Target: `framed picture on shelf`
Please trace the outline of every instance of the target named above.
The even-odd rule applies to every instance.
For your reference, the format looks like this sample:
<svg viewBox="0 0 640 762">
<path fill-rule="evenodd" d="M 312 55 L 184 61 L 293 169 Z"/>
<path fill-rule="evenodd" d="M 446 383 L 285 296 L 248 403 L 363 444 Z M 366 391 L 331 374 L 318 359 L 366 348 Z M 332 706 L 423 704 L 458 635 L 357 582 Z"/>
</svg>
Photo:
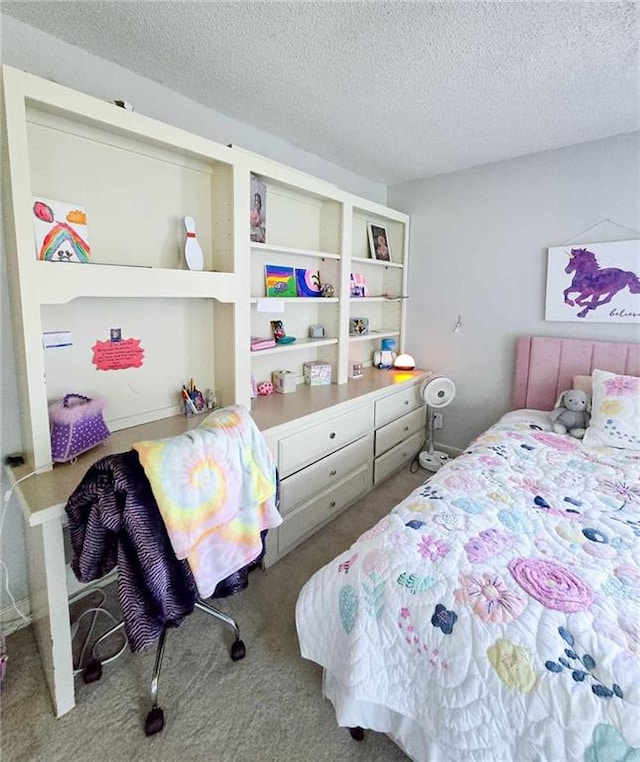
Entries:
<svg viewBox="0 0 640 762">
<path fill-rule="evenodd" d="M 391 261 L 391 253 L 387 230 L 383 224 L 367 222 L 367 226 L 370 254 L 371 258 L 381 261 Z"/>
<path fill-rule="evenodd" d="M 250 183 L 251 202 L 250 205 L 250 240 L 253 242 L 262 243 L 266 243 L 266 184 L 258 177 L 252 173 Z"/>
<path fill-rule="evenodd" d="M 265 265 L 265 288 L 267 297 L 296 297 L 297 293 L 295 276 L 293 267 L 280 266 L 276 265 Z"/>
<path fill-rule="evenodd" d="M 319 272 L 318 270 L 295 268 L 295 272 L 297 293 L 298 297 L 321 297 L 321 288 Z"/>
<path fill-rule="evenodd" d="M 34 217 L 37 259 L 54 262 L 75 262 L 86 263 L 90 261 L 90 249 L 87 231 L 87 216 L 84 208 L 77 204 L 70 203 L 38 197 L 33 199 L 32 209 Z"/>
</svg>

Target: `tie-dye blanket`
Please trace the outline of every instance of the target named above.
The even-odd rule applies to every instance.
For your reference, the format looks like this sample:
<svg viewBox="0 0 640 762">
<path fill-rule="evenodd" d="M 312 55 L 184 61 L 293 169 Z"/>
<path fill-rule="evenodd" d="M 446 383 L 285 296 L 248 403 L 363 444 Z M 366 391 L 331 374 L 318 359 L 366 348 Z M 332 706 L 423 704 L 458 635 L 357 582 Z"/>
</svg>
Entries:
<svg viewBox="0 0 640 762">
<path fill-rule="evenodd" d="M 546 415 L 510 414 L 478 438 L 462 456 L 454 460 L 404 500 L 336 560 L 317 572 L 300 592 L 296 616 L 302 655 L 322 665 L 340 722 L 396 732 L 395 737 L 413 759 L 459 762 L 583 762 L 640 760 L 640 453 L 610 448 L 588 449 L 571 437 L 550 432 Z M 408 719 L 406 731 L 369 718 L 396 713 Z"/>
<path fill-rule="evenodd" d="M 276 478 L 274 461 L 261 434 L 245 407 L 233 406 L 214 412 L 205 419 L 199 428 L 171 438 L 139 442 L 134 445 L 151 486 L 177 558 L 188 560 L 201 597 L 209 597 L 219 582 L 255 559 L 262 550 L 260 531 L 278 526 L 282 520 L 275 505 Z"/>
</svg>

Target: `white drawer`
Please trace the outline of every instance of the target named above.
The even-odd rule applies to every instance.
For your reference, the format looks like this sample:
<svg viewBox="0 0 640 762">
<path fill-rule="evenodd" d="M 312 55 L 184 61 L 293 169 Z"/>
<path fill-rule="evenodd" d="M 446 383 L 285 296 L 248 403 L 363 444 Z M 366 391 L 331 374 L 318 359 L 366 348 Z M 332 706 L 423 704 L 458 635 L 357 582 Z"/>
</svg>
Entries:
<svg viewBox="0 0 640 762">
<path fill-rule="evenodd" d="M 423 433 L 419 432 L 395 447 L 380 457 L 376 458 L 374 462 L 374 485 L 385 479 L 398 469 L 412 460 L 419 450 L 423 442 Z"/>
<path fill-rule="evenodd" d="M 379 456 L 418 431 L 424 431 L 425 427 L 425 409 L 422 405 L 421 407 L 406 415 L 384 426 L 376 431 L 375 438 L 375 457 Z"/>
<path fill-rule="evenodd" d="M 290 512 L 297 506 L 310 499 L 320 492 L 333 486 L 343 479 L 359 466 L 367 464 L 371 459 L 372 437 L 367 435 L 287 478 L 280 481 L 280 511 L 283 516 Z"/>
<path fill-rule="evenodd" d="M 284 523 L 278 528 L 278 554 L 284 554 L 332 516 L 347 506 L 362 494 L 368 491 L 371 486 L 371 468 L 366 464 L 345 480 L 303 505 L 284 519 Z"/>
<path fill-rule="evenodd" d="M 339 449 L 369 432 L 373 424 L 373 410 L 372 405 L 366 405 L 349 411 L 338 417 L 320 423 L 296 434 L 282 439 L 279 444 L 279 465 L 281 479 L 282 478 Z"/>
<path fill-rule="evenodd" d="M 386 424 L 424 405 L 423 401 L 420 394 L 420 383 L 403 390 L 399 391 L 380 400 L 375 403 L 375 427 L 377 428 Z"/>
</svg>

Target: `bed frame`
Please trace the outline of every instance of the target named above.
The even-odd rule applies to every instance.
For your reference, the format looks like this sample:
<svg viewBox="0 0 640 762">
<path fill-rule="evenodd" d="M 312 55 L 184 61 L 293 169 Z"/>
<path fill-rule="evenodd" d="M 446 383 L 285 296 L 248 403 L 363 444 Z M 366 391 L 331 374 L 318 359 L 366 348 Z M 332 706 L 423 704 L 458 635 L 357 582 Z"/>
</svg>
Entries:
<svg viewBox="0 0 640 762">
<path fill-rule="evenodd" d="M 513 399 L 513 409 L 527 409 L 552 410 L 561 391 L 572 388 L 574 375 L 590 375 L 594 369 L 598 369 L 633 376 L 640 376 L 640 343 L 609 342 L 547 337 L 519 337 L 517 341 L 517 353 Z"/>
</svg>

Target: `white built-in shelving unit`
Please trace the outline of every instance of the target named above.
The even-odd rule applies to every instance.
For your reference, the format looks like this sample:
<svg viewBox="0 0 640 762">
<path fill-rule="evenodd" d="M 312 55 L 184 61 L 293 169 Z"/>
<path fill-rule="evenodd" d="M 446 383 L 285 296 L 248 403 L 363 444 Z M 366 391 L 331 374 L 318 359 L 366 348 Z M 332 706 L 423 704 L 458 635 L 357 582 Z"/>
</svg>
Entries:
<svg viewBox="0 0 640 762">
<path fill-rule="evenodd" d="M 181 414 L 180 388 L 192 377 L 200 388 L 216 388 L 223 404 L 250 404 L 251 378 L 269 381 L 274 370 L 291 370 L 302 383 L 303 362 L 320 359 L 332 364 L 334 384 L 348 383 L 349 359 L 369 364 L 382 338 L 394 338 L 402 350 L 405 315 L 408 216 L 345 192 L 334 185 L 236 147 L 225 146 L 26 73 L 4 67 L 9 226 L 8 257 L 16 328 L 25 449 L 37 468 L 50 463 L 48 404 L 71 391 L 107 398 L 106 420 L 113 432 Z M 86 211 L 92 258 L 88 264 L 39 261 L 36 257 L 32 204 L 35 197 L 77 204 Z M 265 299 L 265 265 L 281 265 L 319 270 L 321 282 L 334 285 L 334 297 Z M 90 350 L 97 340 L 108 340 L 112 328 L 120 329 L 123 337 L 140 339 L 145 358 L 141 368 L 97 372 Z M 250 176 L 257 175 L 266 186 L 266 243 L 251 243 L 249 234 Z M 204 257 L 204 271 L 188 271 L 183 259 L 184 215 L 194 217 Z M 367 222 L 382 223 L 387 227 L 392 262 L 380 262 L 369 257 Z M 295 342 L 251 353 L 250 336 L 271 336 L 271 320 L 281 320 Z M 55 350 L 42 348 L 45 331 L 70 331 L 72 346 Z M 349 298 L 349 273 L 363 273 L 370 293 L 368 298 Z M 349 319 L 366 316 L 371 330 L 366 336 L 349 336 Z M 308 339 L 310 325 L 323 325 L 324 338 Z"/>
<path fill-rule="evenodd" d="M 12 472 L 29 529 L 26 536 L 32 622 L 58 717 L 75 704 L 63 519 L 65 502 L 92 462 L 106 454 L 125 451 L 136 441 L 177 435 L 199 424 L 200 417 L 184 419 L 180 391 L 192 377 L 200 389 L 215 388 L 223 405 L 248 405 L 278 463 L 284 523 L 268 537 L 267 563 L 274 562 L 415 455 L 422 439 L 422 400 L 418 391 L 423 372 L 407 373 L 367 369 L 360 380 L 348 380 L 350 359 L 369 366 L 382 338 L 394 338 L 402 351 L 405 319 L 409 219 L 406 215 L 344 192 L 336 186 L 233 146 L 225 146 L 15 69 L 4 67 L 3 201 L 24 448 L 26 464 Z M 52 471 L 48 405 L 70 392 L 106 398 L 105 420 L 113 433 L 107 443 Z M 86 211 L 91 255 L 88 264 L 38 260 L 32 207 L 36 198 L 76 204 Z M 334 297 L 266 299 L 264 273 L 266 264 L 319 270 L 321 282 L 334 285 Z M 301 382 L 305 360 L 331 362 L 333 386 L 299 387 L 295 394 L 251 398 L 251 380 L 269 380 L 274 370 L 291 370 Z M 141 367 L 98 371 L 91 351 L 97 341 L 109 342 L 113 328 L 138 341 L 145 354 Z M 266 243 L 251 243 L 249 219 L 251 177 L 256 174 L 266 186 Z M 204 259 L 203 271 L 186 269 L 183 217 L 193 216 Z M 386 226 L 392 261 L 382 262 L 370 258 L 366 223 Z M 269 336 L 273 319 L 282 320 L 294 342 L 251 353 L 251 336 Z M 352 271 L 364 275 L 370 294 L 365 298 L 350 298 L 349 281 Z M 355 316 L 369 319 L 370 333 L 351 337 L 348 324 Z M 44 332 L 65 332 L 67 346 L 44 348 Z M 308 339 L 309 325 L 323 325 L 324 338 Z"/>
</svg>

